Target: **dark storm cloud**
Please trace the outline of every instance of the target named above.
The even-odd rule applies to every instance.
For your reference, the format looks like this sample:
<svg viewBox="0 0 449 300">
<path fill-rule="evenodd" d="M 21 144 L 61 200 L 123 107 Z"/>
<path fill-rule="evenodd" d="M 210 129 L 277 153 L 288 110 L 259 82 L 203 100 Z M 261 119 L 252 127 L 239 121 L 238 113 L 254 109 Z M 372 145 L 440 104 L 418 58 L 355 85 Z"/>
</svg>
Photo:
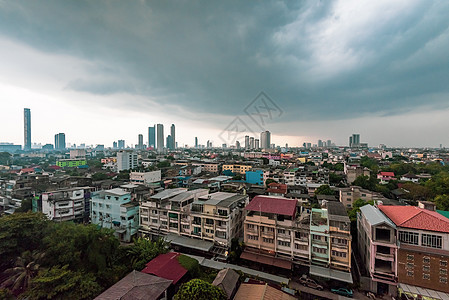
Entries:
<svg viewBox="0 0 449 300">
<path fill-rule="evenodd" d="M 306 1 L 293 5 L 282 2 L 233 2 L 187 1 L 183 2 L 41 1 L 19 2 L 0 2 L 0 34 L 29 45 L 45 52 L 72 55 L 92 62 L 91 77 L 74 79 L 66 84 L 64 88 L 96 94 L 131 93 L 179 105 L 189 110 L 218 114 L 240 114 L 245 106 L 262 90 L 268 93 L 286 113 L 282 116 L 288 120 L 327 119 L 342 119 L 371 114 L 383 115 L 404 113 L 424 104 L 436 107 L 446 105 L 449 88 L 449 17 L 449 3 L 445 1 L 392 3 L 380 8 L 367 6 L 353 16 L 345 14 L 352 9 L 351 3 Z"/>
</svg>

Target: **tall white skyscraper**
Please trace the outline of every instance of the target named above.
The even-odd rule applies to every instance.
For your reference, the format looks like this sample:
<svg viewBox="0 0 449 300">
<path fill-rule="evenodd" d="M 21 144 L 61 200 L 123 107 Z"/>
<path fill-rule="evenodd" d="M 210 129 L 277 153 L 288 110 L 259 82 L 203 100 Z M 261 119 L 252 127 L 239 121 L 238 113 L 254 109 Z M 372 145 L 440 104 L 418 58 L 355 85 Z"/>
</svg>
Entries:
<svg viewBox="0 0 449 300">
<path fill-rule="evenodd" d="M 158 124 L 156 125 L 157 133 L 157 149 L 158 151 L 162 151 L 164 148 L 164 128 L 163 124 Z"/>
<path fill-rule="evenodd" d="M 260 147 L 263 149 L 269 149 L 271 145 L 271 133 L 269 131 L 265 131 L 261 133 L 260 138 Z"/>
<path fill-rule="evenodd" d="M 245 145 L 245 150 L 248 150 L 250 147 L 250 141 L 249 136 L 245 136 L 245 142 L 244 147 Z"/>
<path fill-rule="evenodd" d="M 24 108 L 24 145 L 23 149 L 26 150 L 31 150 L 31 113 L 29 108 Z"/>
</svg>

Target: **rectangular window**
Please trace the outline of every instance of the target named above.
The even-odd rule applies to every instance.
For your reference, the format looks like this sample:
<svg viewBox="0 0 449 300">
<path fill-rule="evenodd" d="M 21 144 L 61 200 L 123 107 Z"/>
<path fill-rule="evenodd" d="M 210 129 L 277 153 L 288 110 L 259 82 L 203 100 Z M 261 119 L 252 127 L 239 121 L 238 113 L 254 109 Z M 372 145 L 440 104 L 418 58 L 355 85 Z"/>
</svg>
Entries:
<svg viewBox="0 0 449 300">
<path fill-rule="evenodd" d="M 440 269 L 440 275 L 447 275 L 447 269 Z"/>
<path fill-rule="evenodd" d="M 407 260 L 409 260 L 413 261 L 414 259 L 414 255 L 408 254 L 407 255 Z"/>
<path fill-rule="evenodd" d="M 254 240 L 257 241 L 258 240 L 258 236 L 250 235 L 248 235 L 248 239 L 250 240 Z"/>
<path fill-rule="evenodd" d="M 430 272 L 430 266 L 425 265 L 424 267 L 423 265 L 423 272 Z"/>
<path fill-rule="evenodd" d="M 447 277 L 444 277 L 440 276 L 440 283 L 447 283 Z"/>
<path fill-rule="evenodd" d="M 281 246 L 290 247 L 290 242 L 284 241 L 278 241 L 278 245 Z"/>
<path fill-rule="evenodd" d="M 423 279 L 428 280 L 430 280 L 430 274 L 423 273 Z"/>
<path fill-rule="evenodd" d="M 407 267 L 410 268 L 414 268 L 414 264 L 412 263 L 407 263 Z"/>
<path fill-rule="evenodd" d="M 399 234 L 399 240 L 403 243 L 407 244 L 418 245 L 419 243 L 418 239 L 420 234 L 413 232 L 400 231 Z"/>
<path fill-rule="evenodd" d="M 425 234 L 422 234 L 422 242 L 421 240 L 422 246 L 441 249 L 442 247 L 442 238 L 441 236 Z"/>
<path fill-rule="evenodd" d="M 430 262 L 430 257 L 423 257 L 423 263 L 425 264 L 429 264 Z"/>
<path fill-rule="evenodd" d="M 268 243 L 274 243 L 274 239 L 267 238 L 263 238 L 263 242 Z"/>
<path fill-rule="evenodd" d="M 407 276 L 412 277 L 414 276 L 414 272 L 412 271 L 407 271 Z"/>
<path fill-rule="evenodd" d="M 445 267 L 447 267 L 447 261 L 445 260 L 440 260 L 440 266 Z"/>
</svg>

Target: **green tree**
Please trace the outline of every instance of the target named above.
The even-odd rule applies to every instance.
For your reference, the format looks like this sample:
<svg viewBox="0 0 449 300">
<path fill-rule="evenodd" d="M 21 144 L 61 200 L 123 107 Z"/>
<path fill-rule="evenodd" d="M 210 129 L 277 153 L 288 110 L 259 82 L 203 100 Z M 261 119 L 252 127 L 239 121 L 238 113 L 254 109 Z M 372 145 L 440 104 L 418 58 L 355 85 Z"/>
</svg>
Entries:
<svg viewBox="0 0 449 300">
<path fill-rule="evenodd" d="M 27 299 L 88 299 L 92 299 L 102 291 L 102 287 L 96 282 L 96 278 L 92 273 L 78 272 L 71 271 L 68 265 L 62 266 L 64 267 L 55 266 L 49 269 L 44 270 L 35 278 L 31 282 L 31 288 L 24 294 Z"/>
<path fill-rule="evenodd" d="M 169 248 L 169 243 L 165 241 L 165 240 L 161 238 L 154 242 L 145 238 L 140 237 L 134 240 L 134 244 L 128 249 L 128 253 L 133 269 L 138 270 L 142 270 L 148 262 L 160 254 L 167 253 Z"/>
<path fill-rule="evenodd" d="M 360 211 L 360 207 L 361 207 L 368 204 L 374 205 L 374 201 L 373 200 L 367 201 L 365 201 L 361 199 L 357 199 L 353 204 L 352 209 L 348 211 L 348 217 L 349 217 L 351 221 L 356 221 L 357 217 L 357 213 Z"/>
<path fill-rule="evenodd" d="M 182 284 L 180 288 L 173 298 L 175 300 L 226 300 L 227 298 L 224 292 L 219 288 L 207 282 L 200 279 L 193 279 L 188 282 L 183 284 Z"/>
<path fill-rule="evenodd" d="M 343 177 L 342 175 L 338 175 L 332 172 L 330 172 L 329 175 L 329 183 L 333 185 L 337 185 L 341 184 L 342 180 L 343 182 Z"/>
<path fill-rule="evenodd" d="M 50 222 L 44 214 L 28 212 L 26 213 L 17 213 L 0 218 L 0 257 L 2 258 L 0 261 L 0 267 L 3 268 L 11 266 L 16 259 L 17 255 L 26 251 L 31 251 L 41 249 L 43 242 L 43 237 L 46 235 Z"/>
<path fill-rule="evenodd" d="M 17 258 L 14 267 L 5 270 L 4 273 L 9 278 L 2 283 L 2 287 L 6 287 L 11 289 L 14 293 L 19 294 L 26 290 L 29 286 L 32 278 L 33 278 L 37 275 L 40 268 L 40 262 L 44 254 L 36 250 L 32 252 L 26 250 L 22 255 Z"/>
<path fill-rule="evenodd" d="M 367 189 L 371 191 L 375 191 L 376 189 L 377 180 L 375 177 L 371 177 L 363 175 L 361 175 L 356 178 L 352 184 L 353 185 L 355 186 L 359 186 L 365 189 Z"/>
<path fill-rule="evenodd" d="M 335 191 L 331 189 L 329 185 L 320 185 L 315 191 L 315 195 L 335 195 Z"/>
<path fill-rule="evenodd" d="M 0 165 L 9 165 L 11 162 L 11 154 L 7 152 L 0 152 Z"/>
<path fill-rule="evenodd" d="M 242 180 L 242 175 L 238 174 L 236 175 L 231 179 L 236 180 Z"/>
<path fill-rule="evenodd" d="M 274 179 L 268 178 L 265 183 L 266 185 L 266 187 L 268 187 L 270 183 L 276 182 Z"/>
<path fill-rule="evenodd" d="M 92 175 L 92 180 L 95 181 L 105 180 L 109 178 L 109 177 L 106 173 L 102 172 L 97 172 Z"/>
<path fill-rule="evenodd" d="M 444 194 L 442 195 L 438 195 L 434 198 L 433 202 L 435 202 L 436 206 L 437 209 L 440 210 L 449 211 L 449 195 Z"/>
</svg>

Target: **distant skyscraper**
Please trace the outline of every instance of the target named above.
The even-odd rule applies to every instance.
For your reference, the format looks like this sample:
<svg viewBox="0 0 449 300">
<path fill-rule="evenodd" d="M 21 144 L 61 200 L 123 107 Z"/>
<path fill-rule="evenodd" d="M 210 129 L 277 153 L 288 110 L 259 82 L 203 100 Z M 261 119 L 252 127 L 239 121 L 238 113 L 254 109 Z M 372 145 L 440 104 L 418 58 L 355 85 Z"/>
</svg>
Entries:
<svg viewBox="0 0 449 300">
<path fill-rule="evenodd" d="M 360 145 L 360 134 L 353 134 L 351 138 L 350 136 L 350 147 L 359 147 Z"/>
<path fill-rule="evenodd" d="M 157 149 L 158 151 L 162 151 L 164 147 L 164 128 L 163 124 L 157 124 L 156 129 L 157 127 Z"/>
<path fill-rule="evenodd" d="M 124 149 L 125 147 L 125 140 L 118 140 L 118 149 Z"/>
<path fill-rule="evenodd" d="M 114 141 L 113 144 L 113 149 L 117 149 L 118 145 L 116 141 Z"/>
<path fill-rule="evenodd" d="M 255 149 L 260 149 L 259 139 L 255 139 Z"/>
<path fill-rule="evenodd" d="M 195 137 L 195 148 L 198 148 L 198 139 L 199 138 Z"/>
<path fill-rule="evenodd" d="M 318 147 L 323 147 L 323 141 L 322 140 L 318 140 Z"/>
<path fill-rule="evenodd" d="M 327 140 L 327 147 L 331 147 L 332 145 L 332 144 L 331 140 Z"/>
<path fill-rule="evenodd" d="M 31 150 L 31 116 L 30 109 L 28 108 L 24 108 L 24 150 Z"/>
<path fill-rule="evenodd" d="M 175 149 L 174 148 L 173 139 L 171 135 L 168 135 L 166 139 L 166 147 L 171 150 Z"/>
<path fill-rule="evenodd" d="M 250 141 L 249 136 L 245 136 L 245 142 L 244 147 L 245 145 L 245 150 L 248 150 L 250 147 Z"/>
<path fill-rule="evenodd" d="M 240 149 L 241 147 L 240 142 L 238 141 L 236 141 L 236 149 Z"/>
<path fill-rule="evenodd" d="M 349 138 L 349 147 L 352 147 L 353 142 L 353 138 L 351 135 Z"/>
<path fill-rule="evenodd" d="M 55 150 L 62 150 L 66 149 L 65 133 L 59 133 L 55 135 Z"/>
<path fill-rule="evenodd" d="M 250 145 L 250 149 L 254 149 L 255 148 L 254 137 L 250 137 L 250 143 L 249 141 Z"/>
<path fill-rule="evenodd" d="M 138 146 L 137 148 L 139 149 L 143 149 L 143 136 L 144 135 L 140 134 L 138 136 Z"/>
<path fill-rule="evenodd" d="M 260 147 L 263 149 L 269 149 L 271 145 L 271 133 L 269 131 L 265 131 L 261 133 L 260 138 Z"/>
<path fill-rule="evenodd" d="M 152 147 L 155 148 L 156 146 L 155 128 L 155 126 L 151 127 L 148 127 L 148 147 Z"/>
<path fill-rule="evenodd" d="M 171 132 L 172 147 L 169 149 L 175 149 L 176 147 L 175 131 L 175 126 L 173 123 L 171 126 L 171 130 L 170 134 Z"/>
</svg>

